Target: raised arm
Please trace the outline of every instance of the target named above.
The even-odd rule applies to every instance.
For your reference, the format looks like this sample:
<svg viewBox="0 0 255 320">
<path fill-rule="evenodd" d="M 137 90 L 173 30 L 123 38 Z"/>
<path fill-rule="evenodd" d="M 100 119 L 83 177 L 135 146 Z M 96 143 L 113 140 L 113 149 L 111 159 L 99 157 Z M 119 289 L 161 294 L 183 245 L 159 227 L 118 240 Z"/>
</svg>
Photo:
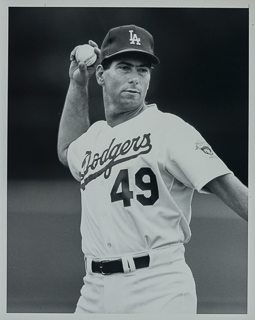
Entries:
<svg viewBox="0 0 255 320">
<path fill-rule="evenodd" d="M 247 221 L 248 221 L 248 188 L 240 182 L 240 180 L 233 175 L 235 174 L 228 174 L 221 176 L 214 179 L 207 184 L 206 187 L 208 189 L 217 196 L 227 205 L 241 217 Z"/>
<path fill-rule="evenodd" d="M 71 53 L 70 57 L 71 61 L 69 72 L 70 82 L 61 117 L 59 128 L 57 149 L 59 160 L 66 166 L 68 165 L 67 160 L 67 150 L 70 143 L 87 131 L 90 125 L 89 117 L 88 94 L 88 86 L 89 80 L 95 70 L 98 60 L 92 67 L 88 67 L 83 63 L 78 64 L 75 58 L 76 47 Z M 89 44 L 93 47 L 99 58 L 100 51 L 97 46 L 93 41 L 89 41 Z"/>
</svg>

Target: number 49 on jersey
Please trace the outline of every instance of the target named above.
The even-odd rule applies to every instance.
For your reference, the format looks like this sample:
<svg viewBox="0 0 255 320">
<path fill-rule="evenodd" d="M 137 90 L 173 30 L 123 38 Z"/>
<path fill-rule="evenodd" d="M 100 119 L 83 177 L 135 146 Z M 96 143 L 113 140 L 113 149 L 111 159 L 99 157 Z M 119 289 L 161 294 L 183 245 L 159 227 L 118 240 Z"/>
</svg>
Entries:
<svg viewBox="0 0 255 320">
<path fill-rule="evenodd" d="M 135 195 L 137 200 L 144 206 L 149 206 L 154 204 L 158 200 L 159 196 L 158 186 L 156 176 L 149 166 L 144 168 L 140 168 L 132 178 L 135 179 L 135 184 L 140 190 L 145 191 L 150 191 L 150 196 L 148 197 L 143 193 L 139 193 Z M 124 208 L 131 205 L 131 199 L 134 199 L 134 192 L 130 189 L 129 176 L 128 169 L 121 169 L 116 179 L 111 192 L 111 201 L 114 202 L 119 201 L 123 201 Z M 144 181 L 146 176 L 150 177 L 148 182 Z M 118 192 L 119 188 L 121 191 Z"/>
</svg>

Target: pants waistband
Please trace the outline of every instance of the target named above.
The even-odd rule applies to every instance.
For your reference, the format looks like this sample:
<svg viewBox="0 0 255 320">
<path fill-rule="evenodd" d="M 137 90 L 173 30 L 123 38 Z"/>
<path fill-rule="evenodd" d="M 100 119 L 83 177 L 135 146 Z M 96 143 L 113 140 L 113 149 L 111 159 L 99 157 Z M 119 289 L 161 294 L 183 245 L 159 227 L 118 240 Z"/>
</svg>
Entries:
<svg viewBox="0 0 255 320">
<path fill-rule="evenodd" d="M 141 253 L 141 252 L 133 254 L 125 255 L 115 258 L 108 258 L 102 259 L 90 257 L 85 257 L 85 265 L 87 274 L 99 273 L 103 275 L 109 275 L 115 273 L 128 273 L 136 271 L 136 269 L 144 268 L 148 267 L 152 264 L 154 266 L 168 264 L 173 262 L 177 260 L 184 259 L 184 255 L 185 249 L 183 244 L 175 244 L 160 248 L 151 250 Z"/>
</svg>

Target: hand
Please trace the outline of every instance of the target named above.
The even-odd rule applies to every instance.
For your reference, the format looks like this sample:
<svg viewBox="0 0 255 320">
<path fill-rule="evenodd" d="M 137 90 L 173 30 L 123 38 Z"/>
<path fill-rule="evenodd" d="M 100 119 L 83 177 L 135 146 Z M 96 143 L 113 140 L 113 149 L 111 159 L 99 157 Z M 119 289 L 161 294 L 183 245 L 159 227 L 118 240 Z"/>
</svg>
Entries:
<svg viewBox="0 0 255 320">
<path fill-rule="evenodd" d="M 91 66 L 87 67 L 85 63 L 81 62 L 79 63 L 76 61 L 75 54 L 79 46 L 75 47 L 73 51 L 71 52 L 70 56 L 71 64 L 69 69 L 69 73 L 70 79 L 74 80 L 76 84 L 83 87 L 87 85 L 90 78 L 93 74 L 95 72 L 96 68 L 99 63 L 100 50 L 97 45 L 94 41 L 91 40 L 87 43 L 90 45 L 94 48 L 94 50 L 97 55 L 97 59 L 95 63 Z"/>
</svg>

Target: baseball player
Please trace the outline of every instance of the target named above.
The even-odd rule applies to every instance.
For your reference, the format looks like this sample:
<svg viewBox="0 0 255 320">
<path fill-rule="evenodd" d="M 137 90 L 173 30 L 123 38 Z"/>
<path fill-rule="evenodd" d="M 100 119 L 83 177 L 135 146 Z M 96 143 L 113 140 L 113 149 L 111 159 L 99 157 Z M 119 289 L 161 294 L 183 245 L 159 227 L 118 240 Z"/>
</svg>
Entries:
<svg viewBox="0 0 255 320">
<path fill-rule="evenodd" d="M 76 47 L 71 54 L 70 83 L 60 123 L 58 142 L 58 153 L 60 161 L 70 168 L 71 173 L 80 184 L 82 207 L 81 226 L 82 244 L 85 260 L 86 275 L 75 313 L 182 313 L 195 314 L 197 305 L 196 290 L 192 273 L 185 261 L 184 246 L 190 239 L 191 202 L 194 191 L 210 193 L 214 193 L 243 218 L 247 220 L 247 188 L 239 181 L 196 130 L 177 116 L 159 111 L 156 104 L 146 104 L 145 99 L 150 82 L 152 66 L 158 64 L 159 60 L 154 53 L 154 44 L 152 35 L 144 29 L 133 25 L 112 28 L 106 36 L 100 50 L 93 41 L 88 41 L 98 56 L 97 61 L 91 68 L 75 60 Z M 102 87 L 106 121 L 99 121 L 90 126 L 88 106 L 88 81 L 95 70 L 97 83 Z"/>
</svg>

